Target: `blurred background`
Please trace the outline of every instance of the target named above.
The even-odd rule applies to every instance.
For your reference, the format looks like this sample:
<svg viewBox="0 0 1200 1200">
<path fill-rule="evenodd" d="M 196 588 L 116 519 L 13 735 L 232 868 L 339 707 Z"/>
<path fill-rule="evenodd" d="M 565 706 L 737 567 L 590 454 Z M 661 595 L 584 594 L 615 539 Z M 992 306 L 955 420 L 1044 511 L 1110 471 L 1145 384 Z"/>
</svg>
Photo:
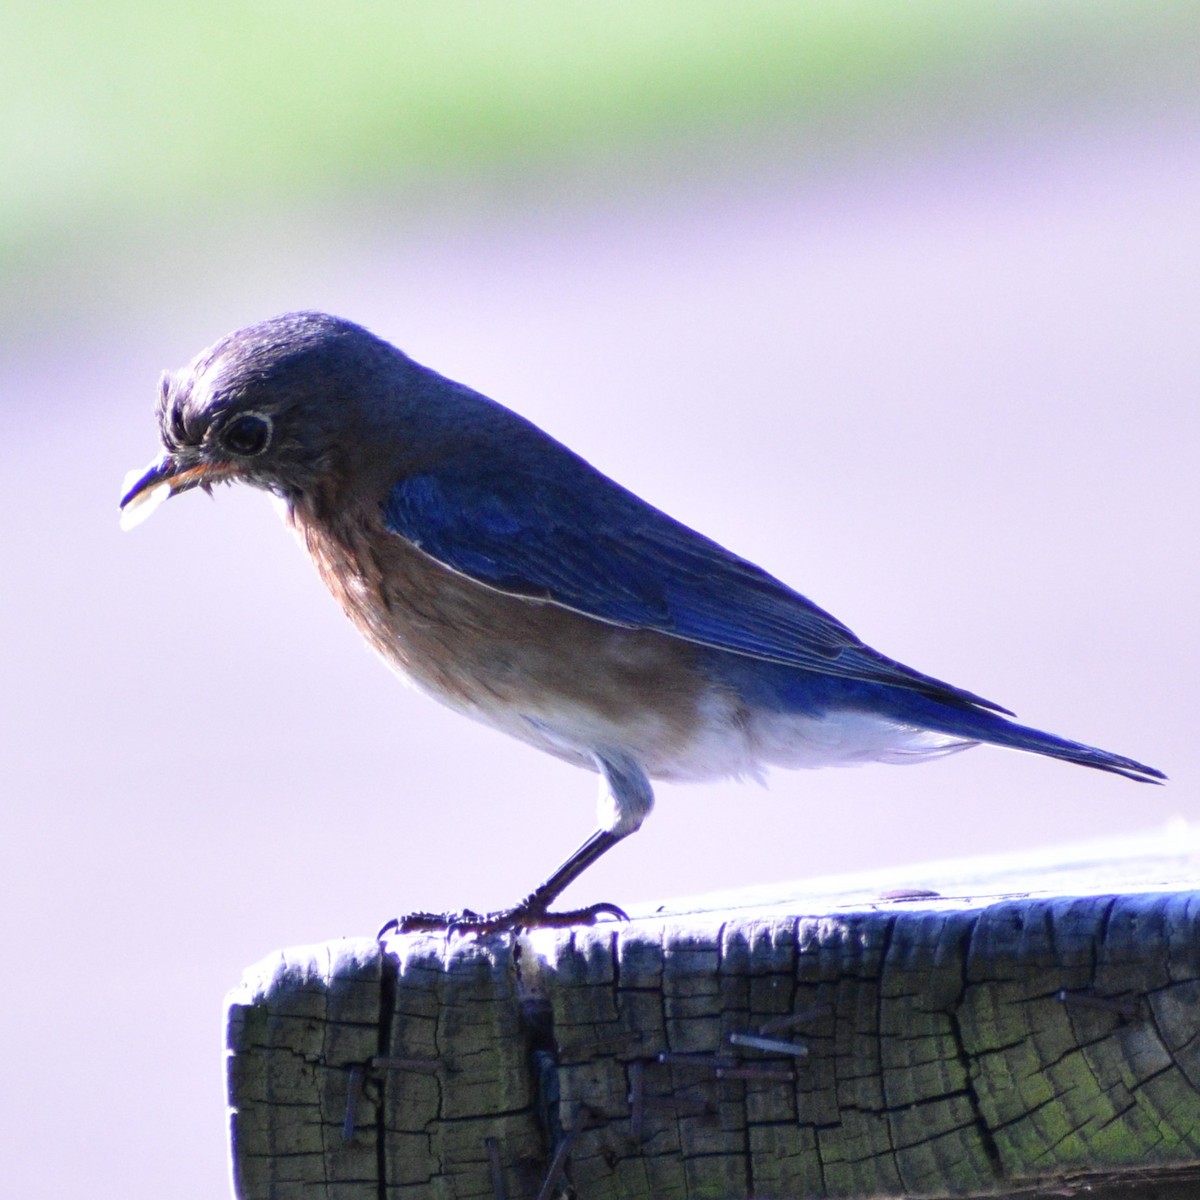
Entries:
<svg viewBox="0 0 1200 1200">
<path fill-rule="evenodd" d="M 1189 3 L 707 3 L 253 3 L 10 2 L 0 60 L 0 487 L 3 491 L 3 929 L 7 949 L 4 1190 L 25 1198 L 101 1193 L 186 1200 L 225 1194 L 221 997 L 245 967 L 278 947 L 366 933 L 409 908 L 503 907 L 535 885 L 592 829 L 595 779 L 455 717 L 398 684 L 358 641 L 261 494 L 181 497 L 130 536 L 117 532 L 121 477 L 157 453 L 151 406 L 158 376 L 234 327 L 289 309 L 319 307 L 362 322 L 428 364 L 518 409 L 649 500 L 783 577 L 888 654 L 1013 707 L 1027 722 L 1151 762 L 1173 777 L 1164 790 L 988 748 L 918 768 L 775 774 L 769 785 L 663 786 L 647 827 L 588 874 L 565 899 L 645 904 L 692 893 L 1118 836 L 1198 817 L 1196 735 L 1200 232 L 1200 9 Z"/>
</svg>

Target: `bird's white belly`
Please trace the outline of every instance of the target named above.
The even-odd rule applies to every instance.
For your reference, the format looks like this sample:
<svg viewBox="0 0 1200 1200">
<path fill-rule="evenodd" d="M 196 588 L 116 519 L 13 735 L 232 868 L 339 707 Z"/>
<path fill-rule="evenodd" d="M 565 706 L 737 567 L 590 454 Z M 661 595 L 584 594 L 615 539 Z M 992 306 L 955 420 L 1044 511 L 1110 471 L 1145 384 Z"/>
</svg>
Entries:
<svg viewBox="0 0 1200 1200">
<path fill-rule="evenodd" d="M 732 708 L 718 703 L 710 706 L 689 745 L 646 766 L 652 777 L 670 780 L 708 780 L 733 777 L 763 778 L 767 768 L 804 769 L 856 766 L 877 762 L 904 764 L 917 762 L 965 749 L 977 743 L 884 719 L 878 715 L 847 710 L 819 716 Z"/>
<path fill-rule="evenodd" d="M 622 726 L 599 718 L 593 710 L 581 708 L 576 712 L 524 713 L 515 725 L 510 714 L 496 721 L 497 714 L 479 712 L 476 716 L 551 753 L 590 767 L 593 754 L 616 750 L 637 762 L 651 779 L 681 782 L 742 778 L 763 779 L 768 768 L 803 769 L 855 766 L 876 762 L 899 764 L 915 763 L 966 749 L 978 743 L 883 719 L 877 715 L 847 710 L 822 716 L 750 710 L 722 695 L 705 699 L 686 739 L 679 739 L 677 725 L 642 715 L 636 723 Z"/>
</svg>

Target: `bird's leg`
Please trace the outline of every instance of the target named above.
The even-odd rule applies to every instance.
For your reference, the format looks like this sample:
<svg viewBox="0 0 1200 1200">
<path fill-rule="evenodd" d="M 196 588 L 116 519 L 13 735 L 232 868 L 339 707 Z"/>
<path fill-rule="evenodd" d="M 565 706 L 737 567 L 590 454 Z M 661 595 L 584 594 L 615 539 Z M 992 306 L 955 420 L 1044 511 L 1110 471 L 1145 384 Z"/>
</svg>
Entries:
<svg viewBox="0 0 1200 1200">
<path fill-rule="evenodd" d="M 549 907 L 563 891 L 610 849 L 639 827 L 653 804 L 653 793 L 645 773 L 631 758 L 615 753 L 594 756 L 602 778 L 600 813 L 603 826 L 591 835 L 549 878 L 511 909 L 481 915 L 470 910 L 452 914 L 414 913 L 388 922 L 380 931 L 379 938 L 391 931 L 486 933 L 523 929 L 595 924 L 602 915 L 627 920 L 627 914 L 615 904 L 602 902 L 580 909 L 551 913 Z"/>
<path fill-rule="evenodd" d="M 601 829 L 595 832 L 544 882 L 516 907 L 543 912 L 586 870 L 625 836 Z M 623 918 L 625 914 L 614 905 L 600 905 L 599 907 L 612 911 Z"/>
<path fill-rule="evenodd" d="M 422 932 L 490 933 L 521 929 L 591 925 L 604 915 L 627 921 L 627 914 L 615 904 L 603 902 L 579 909 L 551 913 L 548 908 L 567 887 L 623 837 L 606 830 L 597 830 L 547 880 L 511 909 L 481 915 L 468 909 L 456 914 L 414 913 L 388 922 L 379 933 L 380 938 L 393 930 L 403 933 Z"/>
<path fill-rule="evenodd" d="M 550 914 L 549 907 L 566 888 L 605 853 L 624 837 L 607 830 L 597 830 L 542 884 L 510 911 L 524 925 L 536 927 L 556 927 L 580 924 L 591 925 L 603 914 L 627 921 L 628 916 L 620 907 L 604 901 L 581 909 Z"/>
</svg>

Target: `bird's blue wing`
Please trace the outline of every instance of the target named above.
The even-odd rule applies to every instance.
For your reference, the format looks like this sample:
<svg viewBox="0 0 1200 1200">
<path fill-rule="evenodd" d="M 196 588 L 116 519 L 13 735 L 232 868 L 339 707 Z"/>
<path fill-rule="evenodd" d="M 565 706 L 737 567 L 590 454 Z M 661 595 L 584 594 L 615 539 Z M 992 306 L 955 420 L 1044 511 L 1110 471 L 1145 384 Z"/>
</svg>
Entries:
<svg viewBox="0 0 1200 1200">
<path fill-rule="evenodd" d="M 660 512 L 597 472 L 565 486 L 561 480 L 509 475 L 481 477 L 449 470 L 412 476 L 393 487 L 383 508 L 386 526 L 450 569 L 509 594 L 555 603 L 591 617 L 625 627 L 654 630 L 698 644 L 844 678 L 882 682 L 917 690 L 949 703 L 1007 711 L 986 700 L 903 666 L 866 646 L 843 624 L 766 572 Z"/>
</svg>

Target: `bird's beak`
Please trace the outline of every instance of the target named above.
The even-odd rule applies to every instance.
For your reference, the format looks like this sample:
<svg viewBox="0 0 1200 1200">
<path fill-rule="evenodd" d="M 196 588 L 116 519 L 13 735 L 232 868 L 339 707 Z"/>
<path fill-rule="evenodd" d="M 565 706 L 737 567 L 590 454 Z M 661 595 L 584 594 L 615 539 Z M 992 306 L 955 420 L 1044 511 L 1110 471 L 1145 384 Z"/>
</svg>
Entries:
<svg viewBox="0 0 1200 1200">
<path fill-rule="evenodd" d="M 165 453 L 146 470 L 130 472 L 125 481 L 125 493 L 120 502 L 122 529 L 129 530 L 146 519 L 160 504 L 171 496 L 198 486 L 207 487 L 234 474 L 235 467 L 232 463 L 208 462 L 185 464 L 174 455 Z"/>
</svg>

